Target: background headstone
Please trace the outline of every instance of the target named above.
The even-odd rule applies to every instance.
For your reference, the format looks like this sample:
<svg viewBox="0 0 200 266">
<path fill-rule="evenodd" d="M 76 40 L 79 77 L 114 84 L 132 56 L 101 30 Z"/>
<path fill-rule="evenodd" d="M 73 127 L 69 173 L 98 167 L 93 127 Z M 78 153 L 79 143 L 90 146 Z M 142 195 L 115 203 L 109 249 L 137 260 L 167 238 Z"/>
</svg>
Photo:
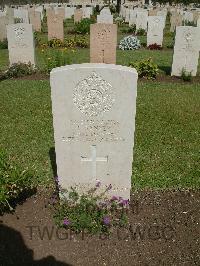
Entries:
<svg viewBox="0 0 200 266">
<path fill-rule="evenodd" d="M 55 10 L 49 9 L 47 15 L 48 34 L 48 40 L 54 39 L 55 38 L 59 39 L 63 41 L 64 39 L 64 31 L 63 20 L 62 16 L 56 15 L 54 11 Z"/>
<path fill-rule="evenodd" d="M 174 76 L 181 76 L 181 74 L 183 69 L 188 72 L 191 72 L 192 76 L 196 76 L 197 70 L 198 62 L 200 47 L 200 32 L 198 28 L 199 27 L 185 26 L 181 26 L 176 28 L 176 33 L 174 50 L 172 67 L 172 71 L 171 75 Z"/>
<path fill-rule="evenodd" d="M 145 11 L 137 11 L 136 18 L 136 30 L 143 29 L 146 31 L 147 31 L 147 26 L 148 12 L 144 10 Z"/>
<path fill-rule="evenodd" d="M 29 14 L 30 24 L 34 25 L 33 26 L 33 30 L 36 31 L 40 32 L 41 30 L 41 13 L 37 11 L 30 11 Z"/>
<path fill-rule="evenodd" d="M 149 16 L 148 19 L 148 23 L 147 40 L 147 46 L 157 43 L 155 44 L 162 46 L 163 38 L 164 22 L 164 18 L 161 16 Z"/>
<path fill-rule="evenodd" d="M 7 28 L 8 47 L 9 53 L 9 57 L 10 65 L 21 62 L 22 63 L 30 63 L 34 65 L 35 65 L 35 59 L 34 42 L 32 25 L 30 24 L 22 23 L 18 23 L 16 24 L 8 25 Z"/>
<path fill-rule="evenodd" d="M 116 56 L 117 36 L 117 25 L 113 24 L 100 24 L 96 23 L 98 24 L 92 24 L 90 27 L 90 62 L 93 63 L 100 63 L 115 64 L 116 62 Z"/>
<path fill-rule="evenodd" d="M 77 23 L 81 21 L 83 17 L 83 13 L 82 9 L 76 9 L 74 12 L 74 23 Z"/>
</svg>

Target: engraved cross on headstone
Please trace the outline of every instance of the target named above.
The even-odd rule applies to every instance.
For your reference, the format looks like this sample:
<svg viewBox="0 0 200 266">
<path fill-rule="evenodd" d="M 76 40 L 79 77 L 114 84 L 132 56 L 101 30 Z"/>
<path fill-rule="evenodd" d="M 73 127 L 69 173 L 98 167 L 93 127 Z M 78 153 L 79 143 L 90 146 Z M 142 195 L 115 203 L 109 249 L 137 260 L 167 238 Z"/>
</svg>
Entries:
<svg viewBox="0 0 200 266">
<path fill-rule="evenodd" d="M 97 157 L 96 145 L 92 145 L 91 148 L 91 157 L 89 158 L 81 156 L 81 162 L 92 162 L 92 176 L 95 180 L 97 178 L 96 173 L 96 166 L 97 162 L 108 162 L 108 156 L 104 157 Z"/>
</svg>

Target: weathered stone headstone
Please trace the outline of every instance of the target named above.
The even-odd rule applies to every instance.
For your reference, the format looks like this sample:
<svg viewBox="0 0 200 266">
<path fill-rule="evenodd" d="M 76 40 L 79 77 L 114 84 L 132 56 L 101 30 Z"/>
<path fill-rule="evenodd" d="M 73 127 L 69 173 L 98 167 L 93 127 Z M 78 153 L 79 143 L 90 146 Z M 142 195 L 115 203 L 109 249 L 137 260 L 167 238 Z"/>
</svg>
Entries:
<svg viewBox="0 0 200 266">
<path fill-rule="evenodd" d="M 14 17 L 21 20 L 22 23 L 27 23 L 28 25 L 29 21 L 28 10 L 24 9 L 14 9 Z"/>
<path fill-rule="evenodd" d="M 37 11 L 30 11 L 29 14 L 30 24 L 34 25 L 33 26 L 33 30 L 36 31 L 40 32 L 41 30 L 41 13 Z"/>
<path fill-rule="evenodd" d="M 108 7 L 104 7 L 100 12 L 100 15 L 111 15 L 110 9 Z"/>
<path fill-rule="evenodd" d="M 155 9 L 151 9 L 153 10 L 149 10 L 148 13 L 149 16 L 157 16 L 157 10 Z"/>
<path fill-rule="evenodd" d="M 164 22 L 164 18 L 161 16 L 149 16 L 148 19 L 148 23 L 147 40 L 147 46 L 151 45 L 152 44 L 156 44 L 162 46 L 163 38 L 163 32 L 165 24 Z"/>
<path fill-rule="evenodd" d="M 74 12 L 74 23 L 77 23 L 81 21 L 83 17 L 83 13 L 82 9 L 76 9 Z"/>
<path fill-rule="evenodd" d="M 15 63 L 20 63 L 18 62 L 25 63 L 29 63 L 29 62 L 34 65 L 35 65 L 35 59 L 34 42 L 32 25 L 30 24 L 23 23 L 20 23 L 16 24 L 8 25 L 7 28 L 8 48 L 9 52 L 9 60 L 11 65 Z"/>
<path fill-rule="evenodd" d="M 91 7 L 85 7 L 82 9 L 83 13 L 83 18 L 90 18 L 92 12 L 91 11 Z"/>
<path fill-rule="evenodd" d="M 94 188 L 97 181 L 101 182 L 100 190 L 107 187 L 111 184 L 113 189 L 108 192 L 110 196 L 120 196 L 126 199 L 130 199 L 134 138 L 137 88 L 137 73 L 135 69 L 121 66 L 102 64 L 82 64 L 80 65 L 72 65 L 54 69 L 51 73 L 50 77 L 53 119 L 55 146 L 57 169 L 59 179 L 59 183 L 62 189 L 69 189 L 72 187 L 76 187 L 80 193 L 88 192 L 89 189 Z"/>
<path fill-rule="evenodd" d="M 67 19 L 71 18 L 74 14 L 74 12 L 75 8 L 71 7 L 66 7 L 65 10 L 65 18 Z"/>
<path fill-rule="evenodd" d="M 35 9 L 35 11 L 40 12 L 41 19 L 42 21 L 44 16 L 43 13 L 43 6 L 37 6 Z"/>
<path fill-rule="evenodd" d="M 135 25 L 136 23 L 136 10 L 130 10 L 129 24 L 129 28 L 131 25 Z"/>
<path fill-rule="evenodd" d="M 130 9 L 128 8 L 126 8 L 125 17 L 125 23 L 129 23 L 130 17 Z"/>
<path fill-rule="evenodd" d="M 117 25 L 111 24 L 92 24 L 90 27 L 90 62 L 93 63 L 100 63 L 115 64 L 116 62 L 116 56 L 117 36 Z"/>
<path fill-rule="evenodd" d="M 170 32 L 174 32 L 177 26 L 182 26 L 182 17 L 181 15 L 177 13 L 173 13 L 170 19 L 171 26 L 170 27 Z"/>
<path fill-rule="evenodd" d="M 185 11 L 183 17 L 184 21 L 187 22 L 193 22 L 193 13 L 188 11 Z"/>
<path fill-rule="evenodd" d="M 97 23 L 114 24 L 113 23 L 113 15 L 105 14 L 99 14 L 101 15 L 97 15 Z"/>
<path fill-rule="evenodd" d="M 174 50 L 172 67 L 172 71 L 171 75 L 174 76 L 181 76 L 181 75 L 183 68 L 187 73 L 191 72 L 192 76 L 196 76 L 197 70 L 198 62 L 200 47 L 200 32 L 198 28 L 198 27 L 185 26 L 181 26 L 176 28 L 176 34 Z"/>
<path fill-rule="evenodd" d="M 147 26 L 148 12 L 144 10 L 145 11 L 137 11 L 136 20 L 136 30 L 143 29 L 146 31 L 147 31 Z"/>
<path fill-rule="evenodd" d="M 8 19 L 8 24 L 14 24 L 14 9 L 12 8 L 7 8 L 6 13 L 6 15 Z"/>
<path fill-rule="evenodd" d="M 7 16 L 0 16 L 0 41 L 2 41 L 7 38 L 6 25 L 8 25 L 8 20 Z"/>
<path fill-rule="evenodd" d="M 64 20 L 65 18 L 65 9 L 61 7 L 57 7 L 53 9 L 55 10 L 55 14 L 56 15 Z"/>
<path fill-rule="evenodd" d="M 199 27 L 200 29 L 200 17 L 197 21 L 197 27 Z"/>
<path fill-rule="evenodd" d="M 48 40 L 54 39 L 55 38 L 59 39 L 63 41 L 64 39 L 64 33 L 63 20 L 62 16 L 56 15 L 54 11 L 55 10 L 49 9 L 47 14 L 47 18 L 48 34 Z"/>
</svg>

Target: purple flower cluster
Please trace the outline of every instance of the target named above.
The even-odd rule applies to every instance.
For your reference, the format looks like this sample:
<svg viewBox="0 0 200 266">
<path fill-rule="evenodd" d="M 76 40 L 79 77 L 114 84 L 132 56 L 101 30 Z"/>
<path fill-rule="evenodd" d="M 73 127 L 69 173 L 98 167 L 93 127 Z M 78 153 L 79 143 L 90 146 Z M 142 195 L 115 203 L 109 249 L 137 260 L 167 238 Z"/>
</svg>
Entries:
<svg viewBox="0 0 200 266">
<path fill-rule="evenodd" d="M 104 225 L 109 225 L 111 221 L 110 217 L 109 216 L 105 216 L 104 215 L 103 220 Z"/>
<path fill-rule="evenodd" d="M 71 224 L 69 223 L 71 223 L 69 219 L 65 218 L 63 222 L 64 225 L 67 226 Z"/>
</svg>

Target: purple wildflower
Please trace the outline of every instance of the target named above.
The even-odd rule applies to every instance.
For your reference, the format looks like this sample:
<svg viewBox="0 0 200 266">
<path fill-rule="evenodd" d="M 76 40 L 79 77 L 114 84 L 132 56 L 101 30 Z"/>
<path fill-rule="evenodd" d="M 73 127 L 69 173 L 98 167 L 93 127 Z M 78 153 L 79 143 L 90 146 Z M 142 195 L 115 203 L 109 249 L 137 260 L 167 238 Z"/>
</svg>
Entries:
<svg viewBox="0 0 200 266">
<path fill-rule="evenodd" d="M 103 220 L 104 225 L 109 225 L 111 221 L 110 217 L 109 216 L 105 216 L 104 215 Z"/>
<path fill-rule="evenodd" d="M 66 217 L 63 222 L 64 225 L 68 226 L 70 223 L 70 222 Z"/>
<path fill-rule="evenodd" d="M 118 198 L 117 196 L 112 196 L 111 201 L 115 201 L 119 199 Z"/>
<path fill-rule="evenodd" d="M 99 188 L 101 184 L 101 182 L 99 181 L 97 181 L 96 186 L 96 188 Z"/>
<path fill-rule="evenodd" d="M 127 200 L 123 199 L 121 202 L 122 205 L 124 206 L 128 206 L 129 204 L 129 200 Z"/>
</svg>

